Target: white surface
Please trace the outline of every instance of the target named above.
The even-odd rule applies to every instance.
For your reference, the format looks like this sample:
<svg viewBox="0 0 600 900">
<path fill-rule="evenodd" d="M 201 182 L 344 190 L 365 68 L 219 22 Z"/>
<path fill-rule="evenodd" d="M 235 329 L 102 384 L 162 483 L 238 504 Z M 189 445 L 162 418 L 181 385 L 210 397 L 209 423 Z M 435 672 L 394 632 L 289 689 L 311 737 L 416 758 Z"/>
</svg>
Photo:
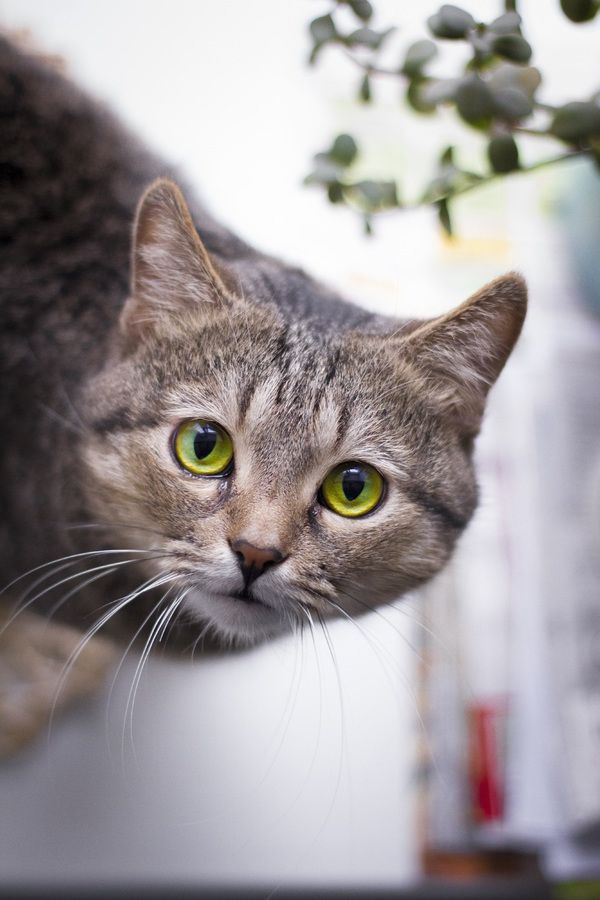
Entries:
<svg viewBox="0 0 600 900">
<path fill-rule="evenodd" d="M 122 668 L 109 704 L 107 695 L 55 724 L 49 736 L 29 752 L 0 768 L 0 868 L 2 883 L 82 881 L 89 884 L 133 881 L 165 884 L 240 883 L 274 886 L 279 882 L 399 884 L 414 874 L 413 793 L 410 771 L 414 738 L 413 703 L 402 673 L 410 674 L 413 662 L 406 642 L 381 619 L 367 627 L 371 647 L 359 631 L 337 623 L 332 629 L 336 668 L 323 638 L 282 641 L 247 653 L 189 664 L 152 660 L 145 672 L 134 708 L 133 741 L 125 711 L 135 661 Z M 406 623 L 405 617 L 388 609 L 390 622 Z"/>
</svg>

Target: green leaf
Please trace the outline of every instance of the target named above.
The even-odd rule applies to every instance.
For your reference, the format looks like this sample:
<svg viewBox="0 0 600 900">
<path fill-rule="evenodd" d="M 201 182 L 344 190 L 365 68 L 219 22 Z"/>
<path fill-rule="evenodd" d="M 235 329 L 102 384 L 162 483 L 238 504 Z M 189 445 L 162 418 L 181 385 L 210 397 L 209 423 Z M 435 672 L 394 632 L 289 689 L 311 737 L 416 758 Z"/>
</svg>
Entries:
<svg viewBox="0 0 600 900">
<path fill-rule="evenodd" d="M 364 103 L 368 103 L 372 100 L 371 83 L 370 78 L 368 74 L 365 74 L 361 81 L 359 89 L 359 100 Z"/>
<path fill-rule="evenodd" d="M 495 54 L 513 62 L 525 64 L 530 60 L 532 53 L 532 49 L 530 45 L 521 35 L 513 34 L 502 34 L 494 38 L 491 45 L 491 49 Z"/>
<path fill-rule="evenodd" d="M 566 104 L 558 109 L 555 114 L 549 131 L 563 141 L 576 143 L 587 138 L 600 136 L 600 107 L 592 102 L 585 102 L 575 101 Z"/>
<path fill-rule="evenodd" d="M 396 183 L 392 181 L 363 180 L 347 187 L 347 193 L 356 204 L 365 211 L 374 212 L 399 206 Z"/>
<path fill-rule="evenodd" d="M 531 98 L 521 90 L 516 88 L 502 88 L 493 90 L 494 106 L 494 112 L 497 117 L 506 121 L 514 121 L 526 118 L 533 112 L 533 102 Z"/>
<path fill-rule="evenodd" d="M 492 138 L 488 145 L 487 151 L 490 164 L 494 172 L 500 174 L 504 174 L 516 170 L 520 167 L 518 147 L 512 135 L 508 134 L 504 134 Z"/>
<path fill-rule="evenodd" d="M 456 106 L 461 117 L 471 125 L 484 126 L 493 115 L 495 110 L 494 97 L 486 83 L 478 75 L 469 75 L 461 80 L 456 93 Z"/>
<path fill-rule="evenodd" d="M 440 79 L 428 78 L 423 80 L 422 98 L 424 102 L 436 106 L 443 103 L 455 102 L 456 94 L 462 79 L 458 78 L 448 78 Z"/>
<path fill-rule="evenodd" d="M 453 237 L 453 229 L 448 200 L 444 198 L 436 203 L 439 221 L 444 231 L 448 237 Z"/>
<path fill-rule="evenodd" d="M 441 166 L 454 166 L 454 147 L 450 145 L 451 146 L 446 147 L 442 153 L 439 161 Z"/>
<path fill-rule="evenodd" d="M 434 113 L 436 109 L 436 104 L 426 99 L 424 91 L 429 83 L 428 80 L 416 77 L 410 81 L 406 91 L 406 99 L 410 107 L 417 113 L 428 115 Z"/>
<path fill-rule="evenodd" d="M 598 11 L 599 6 L 597 0 L 560 0 L 560 5 L 563 12 L 572 22 L 579 23 L 589 21 L 594 18 Z"/>
<path fill-rule="evenodd" d="M 404 62 L 401 71 L 405 75 L 410 78 L 420 75 L 424 66 L 434 58 L 438 52 L 437 47 L 433 41 L 425 39 L 417 41 L 410 46 L 407 50 Z"/>
<path fill-rule="evenodd" d="M 342 185 L 338 182 L 333 182 L 328 185 L 327 189 L 327 193 L 330 203 L 335 204 L 341 203 L 344 199 L 343 194 L 343 189 Z"/>
<path fill-rule="evenodd" d="M 428 18 L 427 23 L 432 33 L 438 38 L 451 39 L 455 40 L 464 38 L 470 30 L 474 28 L 476 24 L 474 19 L 468 12 L 454 5 L 444 4 L 437 13 Z"/>
<path fill-rule="evenodd" d="M 336 137 L 328 154 L 330 160 L 344 167 L 351 165 L 354 161 L 358 153 L 358 147 L 353 137 L 348 134 L 341 134 Z"/>
<path fill-rule="evenodd" d="M 367 21 L 373 16 L 373 8 L 369 0 L 346 0 L 348 7 L 349 5 L 356 16 L 363 21 Z"/>
<path fill-rule="evenodd" d="M 378 32 L 370 28 L 364 27 L 356 30 L 344 38 L 344 42 L 349 46 L 364 46 L 374 50 L 378 50 L 386 39 L 395 29 L 391 28 Z"/>
<path fill-rule="evenodd" d="M 338 164 L 331 159 L 329 153 L 318 153 L 314 158 L 314 169 L 305 179 L 305 184 L 310 185 L 315 184 L 328 185 L 337 181 L 343 174 L 343 167 Z"/>
<path fill-rule="evenodd" d="M 512 34 L 518 33 L 521 25 L 521 16 L 515 11 L 503 13 L 489 24 L 488 29 L 499 35 Z"/>
<path fill-rule="evenodd" d="M 487 82 L 491 90 L 495 93 L 499 90 L 506 89 L 516 89 L 531 99 L 533 98 L 541 82 L 541 74 L 537 68 L 530 66 L 522 66 L 511 63 L 501 63 L 491 74 Z"/>
<path fill-rule="evenodd" d="M 329 41 L 337 39 L 338 35 L 332 16 L 328 14 L 317 18 L 311 21 L 309 27 L 311 35 L 315 44 L 320 45 Z"/>
</svg>

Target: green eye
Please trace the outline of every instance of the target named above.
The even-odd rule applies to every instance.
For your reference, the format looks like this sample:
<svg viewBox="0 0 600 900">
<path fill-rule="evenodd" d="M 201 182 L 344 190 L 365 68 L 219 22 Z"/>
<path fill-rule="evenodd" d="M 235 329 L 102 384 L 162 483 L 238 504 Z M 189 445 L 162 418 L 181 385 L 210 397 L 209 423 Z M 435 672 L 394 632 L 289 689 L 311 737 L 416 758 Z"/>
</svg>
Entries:
<svg viewBox="0 0 600 900">
<path fill-rule="evenodd" d="M 346 462 L 333 469 L 326 477 L 321 488 L 319 498 L 322 503 L 338 514 L 345 517 L 359 517 L 365 515 L 376 507 L 382 499 L 385 485 L 382 477 L 377 470 L 367 464 L 355 462 Z"/>
<path fill-rule="evenodd" d="M 225 474 L 229 471 L 233 458 L 233 445 L 229 434 L 220 426 L 214 423 L 203 420 L 193 420 L 182 423 L 175 432 L 174 441 L 174 450 L 177 460 L 183 468 L 195 475 L 213 476 Z"/>
</svg>

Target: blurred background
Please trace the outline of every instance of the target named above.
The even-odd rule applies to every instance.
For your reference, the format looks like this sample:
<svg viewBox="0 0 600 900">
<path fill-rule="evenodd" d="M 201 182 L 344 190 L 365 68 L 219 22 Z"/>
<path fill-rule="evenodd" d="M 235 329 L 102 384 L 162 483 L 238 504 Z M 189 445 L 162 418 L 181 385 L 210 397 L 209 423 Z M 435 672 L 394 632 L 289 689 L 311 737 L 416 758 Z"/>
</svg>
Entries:
<svg viewBox="0 0 600 900">
<path fill-rule="evenodd" d="M 0 763 L 0 876 L 2 887 L 78 885 L 255 886 L 279 894 L 291 885 L 404 889 L 428 876 L 466 883 L 481 877 L 537 886 L 542 876 L 564 887 L 587 881 L 586 898 L 600 895 L 600 790 L 600 292 L 596 272 L 599 244 L 600 180 L 585 161 L 499 181 L 455 201 L 455 241 L 445 239 L 431 208 L 384 216 L 369 239 L 351 211 L 330 206 L 320 192 L 301 186 L 313 158 L 338 132 L 351 131 L 364 147 L 364 167 L 402 180 L 408 194 L 418 194 L 443 148 L 465 130 L 454 117 L 419 119 L 406 108 L 393 84 L 378 87 L 377 103 L 365 108 L 354 101 L 356 73 L 342 55 L 326 52 L 318 68 L 308 69 L 308 21 L 329 7 L 314 0 L 169 0 L 0 0 L 0 26 L 13 32 L 25 29 L 39 50 L 62 57 L 72 78 L 111 106 L 149 145 L 178 167 L 221 221 L 259 248 L 301 265 L 359 303 L 392 315 L 424 317 L 447 311 L 500 272 L 517 268 L 529 281 L 531 308 L 521 342 L 493 394 L 478 450 L 482 503 L 453 563 L 428 589 L 358 623 L 334 622 L 331 645 L 321 636 L 287 639 L 234 656 L 197 658 L 194 665 L 156 656 L 146 666 L 131 716 L 128 699 L 137 660 L 132 650 L 107 689 L 54 720 L 36 743 Z M 569 25 L 555 0 L 538 0 L 519 8 L 549 97 L 558 103 L 599 89 L 600 23 Z M 377 0 L 382 23 L 401 22 L 400 43 L 425 37 L 424 19 L 439 6 Z M 495 0 L 479 0 L 471 12 L 486 20 L 503 11 Z M 481 157 L 483 141 L 474 131 L 465 144 L 467 159 Z M 523 154 L 533 160 L 540 150 L 524 141 Z"/>
</svg>

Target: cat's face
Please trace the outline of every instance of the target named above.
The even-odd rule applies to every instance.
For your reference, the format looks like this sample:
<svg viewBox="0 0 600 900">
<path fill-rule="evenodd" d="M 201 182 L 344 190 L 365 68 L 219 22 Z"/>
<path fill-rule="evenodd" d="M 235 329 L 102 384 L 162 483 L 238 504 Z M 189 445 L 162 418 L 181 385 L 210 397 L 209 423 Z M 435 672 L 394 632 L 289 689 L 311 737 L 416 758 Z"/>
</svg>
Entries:
<svg viewBox="0 0 600 900">
<path fill-rule="evenodd" d="M 287 324 L 275 307 L 232 297 L 221 284 L 187 219 L 184 203 L 174 187 L 162 181 L 147 194 L 138 217 L 133 292 L 122 316 L 123 346 L 89 389 L 90 431 L 84 449 L 88 495 L 95 514 L 111 524 L 124 545 L 156 550 L 157 558 L 147 562 L 147 574 L 174 575 L 169 598 L 182 597 L 180 609 L 229 640 L 247 643 L 275 634 L 312 615 L 355 614 L 398 596 L 437 573 L 446 560 L 477 504 L 470 450 L 487 391 L 517 337 L 524 309 L 522 284 L 515 277 L 495 284 L 480 327 L 469 306 L 462 315 L 396 335 L 320 333 L 305 323 Z M 490 311 L 497 310 L 491 346 Z"/>
</svg>

